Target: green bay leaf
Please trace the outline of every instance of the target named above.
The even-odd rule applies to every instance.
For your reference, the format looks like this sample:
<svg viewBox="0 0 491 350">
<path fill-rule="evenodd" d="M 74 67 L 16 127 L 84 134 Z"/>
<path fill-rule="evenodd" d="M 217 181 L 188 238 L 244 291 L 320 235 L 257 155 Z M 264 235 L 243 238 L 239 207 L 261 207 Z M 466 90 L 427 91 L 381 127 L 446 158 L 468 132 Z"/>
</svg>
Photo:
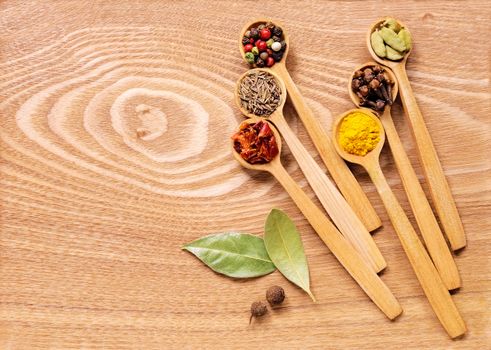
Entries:
<svg viewBox="0 0 491 350">
<path fill-rule="evenodd" d="M 246 278 L 257 277 L 271 273 L 276 269 L 267 252 L 262 238 L 249 234 L 233 232 L 228 232 L 204 237 L 187 244 L 183 248 L 193 254 L 214 271 L 230 277 L 239 278 Z"/>
<path fill-rule="evenodd" d="M 265 225 L 264 242 L 268 253 L 271 259 L 277 268 L 285 277 L 308 293 L 311 298 L 315 301 L 314 297 L 310 290 L 309 269 L 301 238 L 293 222 L 286 213 L 277 209 L 273 209 L 268 216 Z"/>
</svg>

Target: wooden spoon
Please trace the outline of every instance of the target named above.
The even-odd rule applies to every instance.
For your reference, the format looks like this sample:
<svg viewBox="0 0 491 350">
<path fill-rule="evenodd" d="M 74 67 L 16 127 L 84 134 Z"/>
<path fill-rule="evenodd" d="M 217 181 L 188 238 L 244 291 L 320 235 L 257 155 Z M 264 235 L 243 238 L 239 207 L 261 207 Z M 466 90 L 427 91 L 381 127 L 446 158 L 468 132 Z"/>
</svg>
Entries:
<svg viewBox="0 0 491 350">
<path fill-rule="evenodd" d="M 271 69 L 279 75 L 284 81 L 291 100 L 297 112 L 323 161 L 338 187 L 350 205 L 369 231 L 372 231 L 381 226 L 381 222 L 370 202 L 353 175 L 345 163 L 337 154 L 328 133 L 324 129 L 320 122 L 315 117 L 303 98 L 299 90 L 293 81 L 285 65 L 290 46 L 289 38 L 284 26 L 280 23 L 267 18 L 257 18 L 245 25 L 241 32 L 239 40 L 239 48 L 242 58 L 245 54 L 242 43 L 243 34 L 252 27 L 262 23 L 271 22 L 276 24 L 282 28 L 284 39 L 287 44 L 282 60 L 274 64 Z"/>
<path fill-rule="evenodd" d="M 291 197 L 297 206 L 323 241 L 342 265 L 355 280 L 370 298 L 388 318 L 392 320 L 402 313 L 402 308 L 392 293 L 380 278 L 365 262 L 361 256 L 329 220 L 325 215 L 311 200 L 294 180 L 290 176 L 281 164 L 280 156 L 281 152 L 281 138 L 275 127 L 270 122 L 270 126 L 275 136 L 280 153 L 271 162 L 264 164 L 251 164 L 246 161 L 236 152 L 232 140 L 232 147 L 234 156 L 240 164 L 246 168 L 255 170 L 266 171 L 272 174 L 280 183 Z M 259 118 L 246 120 L 247 123 L 255 123 L 262 119 Z"/>
<path fill-rule="evenodd" d="M 335 146 L 341 157 L 349 162 L 358 164 L 365 167 L 376 187 L 389 215 L 389 217 L 420 283 L 434 311 L 445 329 L 452 339 L 466 333 L 466 327 L 452 299 L 439 274 L 401 206 L 389 186 L 383 174 L 379 164 L 379 156 L 385 139 L 385 135 L 382 124 L 377 117 L 367 109 L 358 109 L 346 112 L 337 119 L 333 127 L 333 136 L 336 141 Z M 338 144 L 338 133 L 341 122 L 345 117 L 356 111 L 362 112 L 369 116 L 380 126 L 380 141 L 374 149 L 364 156 L 353 155 L 347 152 Z"/>
<path fill-rule="evenodd" d="M 306 178 L 323 206 L 333 221 L 339 229 L 360 253 L 368 264 L 377 272 L 383 270 L 386 266 L 386 262 L 369 232 L 341 194 L 335 186 L 308 152 L 298 139 L 287 123 L 283 115 L 283 107 L 287 97 L 285 86 L 281 78 L 272 71 L 265 69 L 256 68 L 245 73 L 239 78 L 235 92 L 235 100 L 242 113 L 251 119 L 257 117 L 242 106 L 241 100 L 239 94 L 239 89 L 242 79 L 247 75 L 255 71 L 264 71 L 274 77 L 281 90 L 280 102 L 277 108 L 268 118 L 278 129 L 286 141 L 292 153 L 296 159 Z"/>
<path fill-rule="evenodd" d="M 449 186 L 445 177 L 442 167 L 421 113 L 418 106 L 410 85 L 405 68 L 407 60 L 412 50 L 409 50 L 401 61 L 392 61 L 388 59 L 381 58 L 376 55 L 371 46 L 370 35 L 386 18 L 381 18 L 372 25 L 367 33 L 366 40 L 368 49 L 372 57 L 375 61 L 391 68 L 398 79 L 401 98 L 405 112 L 406 118 L 411 127 L 425 175 L 435 207 L 445 232 L 449 240 L 452 250 L 457 250 L 466 246 L 466 239 L 464 229 Z M 399 21 L 402 26 L 407 28 L 403 23 Z"/>
<path fill-rule="evenodd" d="M 444 283 L 449 290 L 455 289 L 461 287 L 461 279 L 455 262 L 450 251 L 422 187 L 405 151 L 398 134 L 391 116 L 391 106 L 387 104 L 380 116 L 380 121 L 384 127 L 388 142 L 391 150 L 409 201 L 429 253 Z M 371 68 L 378 64 L 373 62 L 368 62 L 356 68 L 349 80 L 348 89 L 351 99 L 358 108 L 360 104 L 360 99 L 352 89 L 351 84 L 355 72 L 367 68 Z M 389 78 L 394 84 L 392 88 L 392 101 L 396 101 L 398 90 L 398 83 L 392 71 L 388 68 L 384 67 L 385 71 Z"/>
</svg>

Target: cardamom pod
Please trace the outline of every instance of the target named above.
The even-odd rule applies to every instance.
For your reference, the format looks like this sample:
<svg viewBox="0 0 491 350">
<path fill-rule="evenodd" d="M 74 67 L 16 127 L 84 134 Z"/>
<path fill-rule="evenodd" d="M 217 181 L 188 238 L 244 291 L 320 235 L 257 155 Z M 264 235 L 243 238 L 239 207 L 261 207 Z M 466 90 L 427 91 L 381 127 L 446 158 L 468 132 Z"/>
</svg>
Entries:
<svg viewBox="0 0 491 350">
<path fill-rule="evenodd" d="M 401 26 L 397 20 L 393 18 L 389 18 L 384 22 L 384 26 L 392 30 L 396 33 L 397 33 L 401 30 Z"/>
<path fill-rule="evenodd" d="M 383 38 L 381 37 L 379 32 L 376 29 L 371 35 L 371 44 L 372 48 L 378 57 L 386 57 L 386 50 Z"/>
<path fill-rule="evenodd" d="M 391 60 L 398 60 L 402 59 L 404 55 L 400 52 L 395 50 L 391 47 L 387 45 L 386 48 L 386 57 Z"/>
<path fill-rule="evenodd" d="M 406 47 L 404 41 L 400 38 L 397 35 L 393 30 L 385 27 L 380 28 L 380 34 L 386 44 L 393 48 L 395 50 L 402 52 L 406 51 Z"/>
<path fill-rule="evenodd" d="M 398 36 L 399 38 L 404 41 L 405 45 L 407 50 L 410 50 L 412 47 L 412 40 L 410 32 L 405 28 L 403 28 L 399 31 Z"/>
</svg>

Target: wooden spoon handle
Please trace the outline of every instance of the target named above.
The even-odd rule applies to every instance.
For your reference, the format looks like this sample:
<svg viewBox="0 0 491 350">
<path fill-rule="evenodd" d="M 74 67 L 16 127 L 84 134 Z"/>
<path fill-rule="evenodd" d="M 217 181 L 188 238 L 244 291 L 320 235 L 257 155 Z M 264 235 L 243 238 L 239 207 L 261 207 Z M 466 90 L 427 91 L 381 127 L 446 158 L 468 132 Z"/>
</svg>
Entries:
<svg viewBox="0 0 491 350">
<path fill-rule="evenodd" d="M 461 281 L 456 264 L 449 249 L 421 185 L 406 153 L 399 137 L 388 108 L 380 118 L 385 130 L 388 142 L 391 150 L 400 176 L 412 209 L 429 253 L 444 283 L 449 290 L 455 289 L 461 287 Z"/>
<path fill-rule="evenodd" d="M 284 64 L 278 64 L 273 66 L 274 70 L 284 81 L 289 97 L 329 172 L 342 193 L 350 205 L 369 231 L 372 231 L 381 226 L 381 222 L 370 202 L 346 164 L 337 153 L 332 143 L 331 139 L 305 102 L 299 90 L 293 81 L 289 73 Z"/>
<path fill-rule="evenodd" d="M 335 224 L 346 238 L 349 240 L 362 256 L 367 263 L 377 272 L 382 270 L 386 267 L 386 263 L 373 238 L 361 221 L 334 185 L 304 147 L 290 128 L 281 114 L 275 114 L 272 120 L 285 140 L 303 172 L 310 185 L 316 194 L 319 200 Z"/>
<path fill-rule="evenodd" d="M 394 73 L 398 79 L 400 95 L 408 122 L 411 127 L 425 175 L 435 207 L 445 232 L 449 240 L 452 249 L 457 250 L 463 248 L 466 244 L 466 239 L 464 229 L 450 189 L 444 174 L 442 167 L 421 113 L 413 93 L 403 64 L 399 64 L 394 67 Z"/>
<path fill-rule="evenodd" d="M 367 169 L 383 201 L 393 226 L 401 242 L 406 254 L 419 281 L 434 311 L 445 329 L 452 339 L 466 333 L 466 326 L 448 291 L 419 238 L 406 215 L 389 186 L 378 163 L 373 163 L 373 166 Z"/>
<path fill-rule="evenodd" d="M 323 241 L 342 265 L 355 280 L 370 298 L 389 319 L 393 319 L 402 313 L 402 309 L 397 300 L 389 289 L 380 278 L 363 260 L 361 256 L 345 238 L 340 233 L 328 219 L 320 209 L 316 206 L 299 186 L 294 181 L 279 162 L 271 171 L 272 173 L 289 194 L 297 206 Z"/>
</svg>

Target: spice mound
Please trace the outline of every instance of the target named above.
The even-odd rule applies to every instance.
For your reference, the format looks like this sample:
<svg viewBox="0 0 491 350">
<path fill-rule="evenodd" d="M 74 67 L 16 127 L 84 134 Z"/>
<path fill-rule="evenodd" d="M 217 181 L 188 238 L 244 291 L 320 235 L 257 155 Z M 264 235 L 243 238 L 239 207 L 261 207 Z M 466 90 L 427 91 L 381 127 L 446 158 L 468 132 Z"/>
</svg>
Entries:
<svg viewBox="0 0 491 350">
<path fill-rule="evenodd" d="M 383 111 L 386 105 L 392 105 L 392 89 L 394 82 L 391 81 L 383 68 L 377 64 L 373 66 L 368 66 L 363 69 L 355 71 L 351 84 L 351 89 L 360 99 L 359 105 L 363 107 L 367 107 L 377 111 Z"/>
<path fill-rule="evenodd" d="M 283 30 L 279 27 L 270 22 L 266 22 L 250 28 L 244 34 L 242 41 L 244 52 L 244 59 L 253 67 L 271 67 L 282 59 L 286 48 L 286 43 L 284 39 Z"/>
<path fill-rule="evenodd" d="M 252 124 L 244 121 L 240 126 L 238 132 L 232 136 L 233 143 L 235 151 L 240 154 L 242 158 L 251 164 L 260 164 L 269 163 L 279 152 L 275 137 L 268 123 L 264 121 L 260 121 Z"/>
<path fill-rule="evenodd" d="M 347 115 L 342 121 L 339 127 L 338 134 L 338 141 L 342 148 L 348 153 L 360 156 L 364 156 L 375 148 L 380 141 L 380 129 L 378 124 L 367 114 L 360 112 L 354 112 Z"/>
<path fill-rule="evenodd" d="M 371 35 L 370 39 L 372 48 L 377 56 L 395 61 L 402 59 L 407 52 L 412 48 L 412 40 L 410 32 L 405 28 L 394 18 L 388 18 L 378 26 Z"/>
<path fill-rule="evenodd" d="M 251 113 L 257 116 L 268 116 L 276 110 L 280 102 L 280 98 L 281 92 L 280 87 L 275 77 L 271 74 L 267 72 L 259 70 L 250 70 L 242 79 L 239 84 L 238 94 L 240 99 L 241 106 Z"/>
</svg>

